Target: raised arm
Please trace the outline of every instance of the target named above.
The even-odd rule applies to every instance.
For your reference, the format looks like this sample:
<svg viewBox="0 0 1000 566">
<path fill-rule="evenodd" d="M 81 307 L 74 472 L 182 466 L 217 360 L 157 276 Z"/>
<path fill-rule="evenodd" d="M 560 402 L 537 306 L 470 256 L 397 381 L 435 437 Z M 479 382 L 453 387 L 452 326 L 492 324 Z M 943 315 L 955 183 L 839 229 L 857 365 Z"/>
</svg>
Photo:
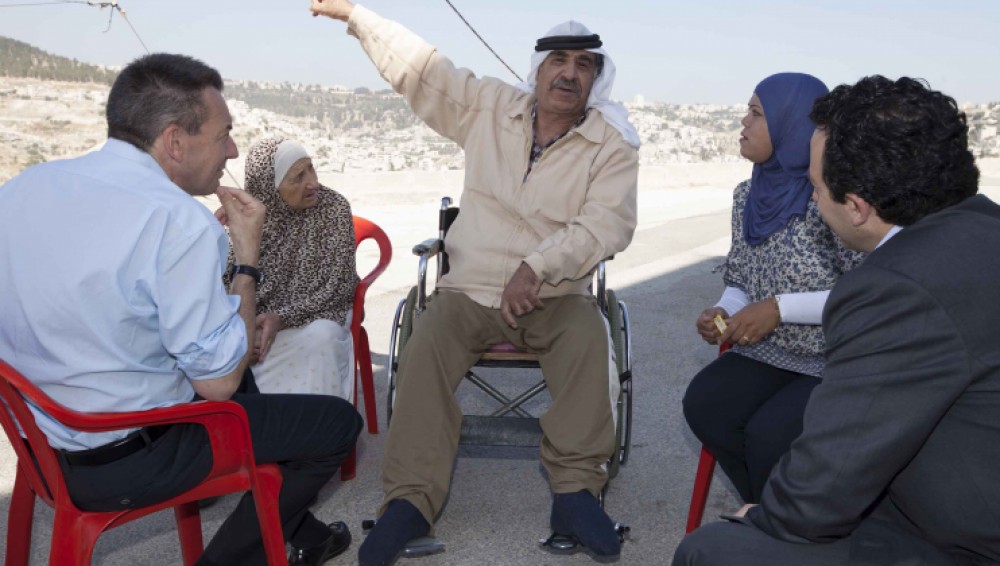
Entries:
<svg viewBox="0 0 1000 566">
<path fill-rule="evenodd" d="M 320 15 L 347 22 L 355 6 L 354 3 L 347 0 L 312 0 L 310 9 L 314 17 Z"/>
<path fill-rule="evenodd" d="M 480 80 L 468 69 L 456 69 L 450 60 L 438 53 L 434 47 L 417 35 L 398 23 L 384 18 L 362 6 L 357 6 L 346 0 L 313 0 L 311 10 L 316 14 L 347 22 L 349 33 L 357 37 L 362 47 L 381 75 L 394 91 L 404 96 L 414 113 L 436 132 L 464 147 L 468 123 L 464 119 L 475 105 L 496 104 L 501 90 L 515 92 L 514 88 L 494 79 Z M 491 89 L 489 95 L 481 96 L 484 88 Z"/>
<path fill-rule="evenodd" d="M 229 227 L 232 246 L 236 264 L 258 267 L 260 239 L 265 210 L 264 206 L 249 194 L 241 190 L 220 188 L 218 193 L 223 213 L 217 216 Z M 236 367 L 229 373 L 221 377 L 206 379 L 192 379 L 192 386 L 201 397 L 211 400 L 226 400 L 235 392 L 249 363 L 254 344 L 254 335 L 256 328 L 256 283 L 253 277 L 245 274 L 237 274 L 232 280 L 229 290 L 230 294 L 237 295 L 240 301 L 238 314 L 245 329 L 245 352 Z"/>
</svg>

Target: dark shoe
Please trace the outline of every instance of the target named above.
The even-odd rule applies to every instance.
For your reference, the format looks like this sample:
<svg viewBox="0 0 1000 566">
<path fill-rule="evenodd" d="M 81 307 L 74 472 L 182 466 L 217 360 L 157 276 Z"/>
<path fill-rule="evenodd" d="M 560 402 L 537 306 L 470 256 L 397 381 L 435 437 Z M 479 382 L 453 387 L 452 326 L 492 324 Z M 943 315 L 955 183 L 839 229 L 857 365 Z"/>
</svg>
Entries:
<svg viewBox="0 0 1000 566">
<path fill-rule="evenodd" d="M 583 550 L 593 558 L 602 562 L 617 560 L 620 555 L 621 540 L 614 524 L 600 506 L 597 500 L 589 491 L 583 490 L 574 493 L 556 494 L 554 498 L 551 517 L 551 527 L 555 536 L 559 535 L 583 545 Z"/>
<path fill-rule="evenodd" d="M 352 539 L 350 531 L 344 522 L 338 521 L 328 525 L 331 531 L 330 537 L 323 543 L 313 547 L 303 549 L 293 548 L 288 559 L 289 566 L 319 566 L 342 553 L 349 547 Z"/>
<path fill-rule="evenodd" d="M 408 542 L 419 537 L 427 536 L 430 526 L 418 509 L 411 502 L 401 499 L 394 499 L 388 505 L 385 511 L 369 533 L 359 549 L 358 557 L 360 566 L 388 566 L 393 564 Z"/>
</svg>

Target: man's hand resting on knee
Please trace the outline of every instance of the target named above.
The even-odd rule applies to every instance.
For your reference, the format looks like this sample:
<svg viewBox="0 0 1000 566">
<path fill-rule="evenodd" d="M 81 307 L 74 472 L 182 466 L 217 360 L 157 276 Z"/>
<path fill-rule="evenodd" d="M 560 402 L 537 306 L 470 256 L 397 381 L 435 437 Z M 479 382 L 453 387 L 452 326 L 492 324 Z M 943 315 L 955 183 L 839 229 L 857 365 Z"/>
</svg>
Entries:
<svg viewBox="0 0 1000 566">
<path fill-rule="evenodd" d="M 538 297 L 542 282 L 528 265 L 522 262 L 506 286 L 502 294 L 500 310 L 503 318 L 511 328 L 518 328 L 515 316 L 522 316 L 531 312 L 536 309 L 543 309 L 544 305 Z"/>
</svg>

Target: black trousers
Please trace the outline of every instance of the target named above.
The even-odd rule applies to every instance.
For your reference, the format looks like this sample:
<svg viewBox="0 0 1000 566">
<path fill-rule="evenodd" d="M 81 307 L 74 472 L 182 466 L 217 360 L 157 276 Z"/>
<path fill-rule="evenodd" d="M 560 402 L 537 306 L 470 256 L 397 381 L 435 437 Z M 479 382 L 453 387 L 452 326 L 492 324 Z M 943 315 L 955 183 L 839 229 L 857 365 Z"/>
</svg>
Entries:
<svg viewBox="0 0 1000 566">
<path fill-rule="evenodd" d="M 745 502 L 757 503 L 771 470 L 788 450 L 793 440 L 801 434 L 804 410 L 812 389 L 821 382 L 818 378 L 777 368 L 729 351 L 716 359 L 697 374 L 689 385 L 683 401 L 684 414 L 692 431 L 714 456 Z"/>
<path fill-rule="evenodd" d="M 875 566 L 953 566 L 957 563 L 945 553 L 922 538 L 908 532 L 891 522 L 868 517 L 848 537 L 829 543 L 790 542 L 773 538 L 749 522 L 719 522 L 706 525 L 687 536 L 675 552 L 673 566 Z"/>
<path fill-rule="evenodd" d="M 231 398 L 246 410 L 256 461 L 260 463 L 278 463 L 284 479 L 279 498 L 279 510 L 285 540 L 298 547 L 313 546 L 328 536 L 330 530 L 309 511 L 320 489 L 330 480 L 352 449 L 363 426 L 363 420 L 351 404 L 340 398 L 321 395 L 282 395 L 258 394 L 249 369 L 240 390 Z M 97 466 L 79 466 L 61 462 L 71 497 L 80 508 L 90 510 L 114 510 L 142 506 L 162 501 L 197 485 L 211 469 L 212 455 L 204 428 L 196 424 L 176 424 L 146 448 L 114 462 Z M 210 542 L 199 565 L 266 565 L 253 496 L 247 492 Z"/>
</svg>

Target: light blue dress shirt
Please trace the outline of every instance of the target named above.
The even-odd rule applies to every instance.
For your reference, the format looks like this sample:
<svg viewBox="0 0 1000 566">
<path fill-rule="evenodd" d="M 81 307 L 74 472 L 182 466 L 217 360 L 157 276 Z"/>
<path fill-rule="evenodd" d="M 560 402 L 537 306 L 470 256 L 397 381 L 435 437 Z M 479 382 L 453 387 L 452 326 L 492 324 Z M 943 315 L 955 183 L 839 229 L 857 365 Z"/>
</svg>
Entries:
<svg viewBox="0 0 1000 566">
<path fill-rule="evenodd" d="M 0 356 L 59 403 L 82 412 L 125 412 L 168 406 L 192 400 L 195 392 L 189 380 L 217 379 L 234 371 L 247 349 L 246 328 L 238 313 L 239 297 L 227 294 L 221 282 L 229 245 L 225 231 L 209 211 L 172 182 L 152 156 L 127 143 L 110 139 L 102 149 L 76 159 L 52 162 L 30 168 L 0 188 Z M 129 432 L 83 433 L 65 428 L 33 406 L 40 427 L 55 447 L 74 451 L 99 446 L 123 437 Z"/>
</svg>

